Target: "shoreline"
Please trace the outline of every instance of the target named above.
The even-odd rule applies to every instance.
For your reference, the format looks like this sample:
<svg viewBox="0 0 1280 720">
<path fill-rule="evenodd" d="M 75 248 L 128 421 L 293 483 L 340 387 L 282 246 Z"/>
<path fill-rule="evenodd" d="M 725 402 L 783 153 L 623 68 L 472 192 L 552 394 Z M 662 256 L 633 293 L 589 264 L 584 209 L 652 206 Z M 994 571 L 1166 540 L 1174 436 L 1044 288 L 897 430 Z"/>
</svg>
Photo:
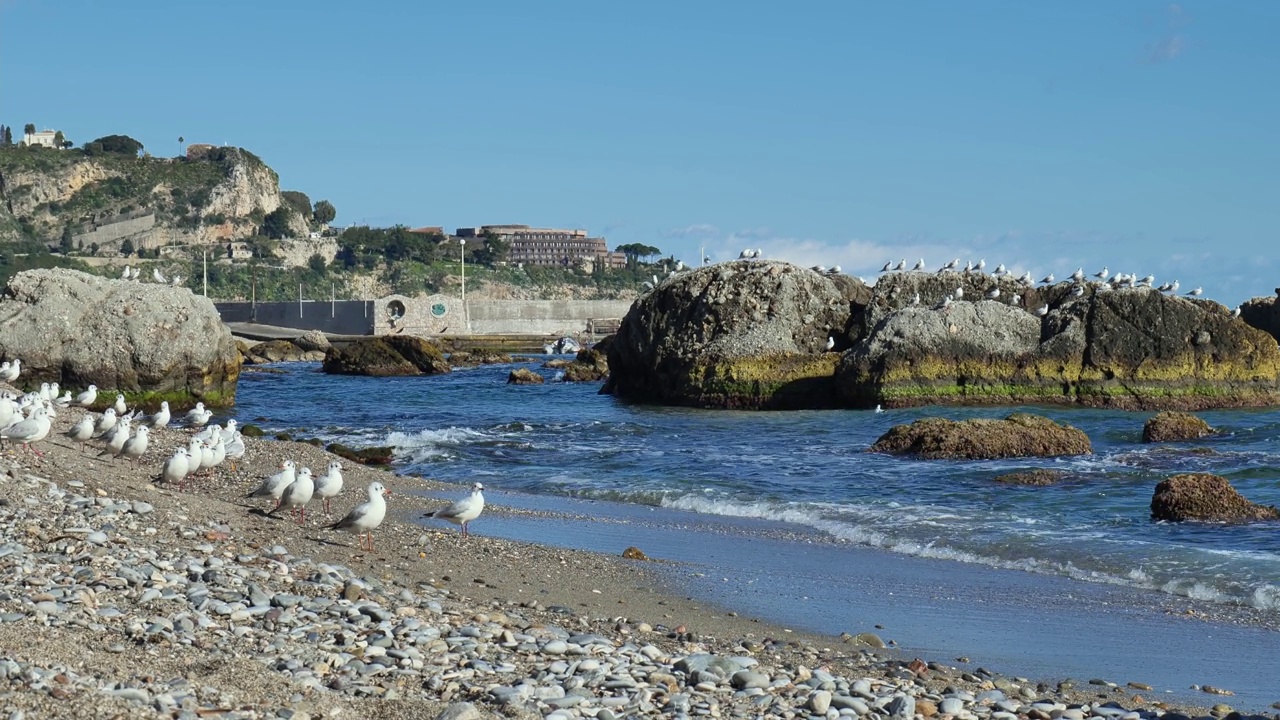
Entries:
<svg viewBox="0 0 1280 720">
<path fill-rule="evenodd" d="M 221 709 L 225 717 L 271 717 L 275 709 L 288 708 L 331 717 L 435 717 L 448 702 L 466 701 L 493 716 L 618 717 L 635 714 L 818 712 L 847 708 L 929 716 L 958 708 L 982 717 L 1068 709 L 1069 704 L 1116 702 L 1081 715 L 1149 717 L 1166 708 L 1206 717 L 1210 705 L 1231 700 L 1206 695 L 1203 703 L 1162 702 L 1149 691 L 1084 685 L 1061 689 L 938 662 L 908 670 L 906 658 L 735 614 L 712 602 L 679 594 L 661 567 L 596 553 L 475 534 L 464 541 L 453 527 L 419 527 L 413 520 L 441 503 L 418 492 L 457 498 L 461 488 L 343 462 L 347 486 L 334 503 L 335 519 L 361 499 L 365 485 L 376 478 L 392 489 L 388 521 L 375 535 L 375 554 L 357 553 L 354 536 L 320 529 L 319 517 L 302 529 L 283 518 L 264 517 L 260 503 L 242 498 L 284 457 L 318 470 L 334 456 L 306 443 L 246 438 L 247 453 L 234 474 L 225 466 L 182 492 L 151 482 L 164 458 L 189 435 L 174 429 L 156 431 L 139 468 L 84 453 L 60 435 L 82 412 L 60 410 L 40 461 L 7 443 L 0 521 L 7 533 L 0 611 L 0 648 L 14 664 L 6 706 L 44 717 L 168 716 L 173 709 Z M 697 669 L 681 659 L 707 652 L 722 664 Z"/>
</svg>

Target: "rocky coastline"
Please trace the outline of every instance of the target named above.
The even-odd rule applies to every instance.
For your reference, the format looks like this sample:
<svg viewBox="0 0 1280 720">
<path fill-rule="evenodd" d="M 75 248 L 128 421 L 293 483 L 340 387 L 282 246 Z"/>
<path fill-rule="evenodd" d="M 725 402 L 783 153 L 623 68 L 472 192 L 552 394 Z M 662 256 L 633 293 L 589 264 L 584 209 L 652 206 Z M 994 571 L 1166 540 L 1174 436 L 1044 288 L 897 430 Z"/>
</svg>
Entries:
<svg viewBox="0 0 1280 720">
<path fill-rule="evenodd" d="M 1230 710 L 1165 705 L 1139 683 L 1061 683 L 1006 677 L 940 659 L 901 657 L 868 635 L 822 638 L 792 632 L 670 594 L 649 563 L 483 537 L 482 531 L 463 541 L 454 530 L 420 526 L 415 519 L 441 504 L 423 494 L 442 489 L 431 481 L 346 464 L 347 491 L 335 501 L 335 515 L 354 503 L 364 485 L 376 479 L 391 489 L 392 516 L 376 533 L 376 553 L 359 552 L 352 536 L 333 531 L 318 517 L 302 527 L 243 496 L 286 457 L 309 467 L 324 467 L 333 456 L 310 444 L 248 437 L 245 456 L 234 471 L 224 465 L 183 491 L 155 480 L 161 459 L 189 438 L 189 431 L 160 428 L 138 465 L 99 457 L 96 440 L 86 453 L 60 434 L 84 411 L 60 410 L 42 460 L 10 444 L 0 462 L 8 479 L 0 485 L 0 525 L 7 540 L 0 548 L 0 674 L 6 707 L 31 717 L 279 717 L 390 718 L 707 716 L 1066 718 L 1222 717 Z"/>
</svg>

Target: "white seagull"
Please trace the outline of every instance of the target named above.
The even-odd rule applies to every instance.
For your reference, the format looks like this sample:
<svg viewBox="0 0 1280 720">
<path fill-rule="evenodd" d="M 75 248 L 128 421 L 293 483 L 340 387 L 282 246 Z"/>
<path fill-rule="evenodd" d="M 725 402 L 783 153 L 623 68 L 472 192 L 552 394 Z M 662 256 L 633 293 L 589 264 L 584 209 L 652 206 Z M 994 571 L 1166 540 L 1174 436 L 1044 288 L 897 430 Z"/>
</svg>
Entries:
<svg viewBox="0 0 1280 720">
<path fill-rule="evenodd" d="M 834 337 L 829 336 L 824 348 L 825 351 L 829 351 L 833 349 L 835 345 L 835 341 Z"/>
<path fill-rule="evenodd" d="M 893 263 L 891 261 L 885 263 L 880 272 L 883 273 L 888 272 L 892 269 Z"/>
<path fill-rule="evenodd" d="M 158 268 L 153 268 L 153 273 L 152 273 L 154 281 L 158 283 L 163 284 L 167 283 L 168 281 Z"/>
<path fill-rule="evenodd" d="M 268 497 L 276 500 L 276 505 L 272 510 L 279 506 L 280 500 L 284 491 L 296 478 L 295 463 L 291 460 L 285 460 L 281 465 L 281 470 L 265 479 L 257 489 L 245 496 L 249 498 L 261 498 Z"/>
<path fill-rule="evenodd" d="M 164 428 L 170 423 L 171 415 L 168 400 L 162 402 L 158 411 L 149 418 L 150 425 L 154 428 Z"/>
<path fill-rule="evenodd" d="M 1000 295 L 1000 288 L 997 286 L 990 288 L 985 294 L 986 299 L 996 300 Z"/>
<path fill-rule="evenodd" d="M 361 550 L 373 551 L 373 532 L 382 522 L 386 513 L 386 505 L 385 496 L 391 493 L 379 483 L 374 481 L 368 487 L 368 500 L 352 509 L 345 517 L 329 528 L 336 530 L 343 530 L 356 533 L 358 538 L 367 537 L 368 541 L 367 549 L 362 541 L 360 546 Z"/>
<path fill-rule="evenodd" d="M 1100 280 L 1105 281 L 1109 276 L 1109 269 L 1106 265 L 1101 270 L 1093 275 Z"/>
<path fill-rule="evenodd" d="M 81 450 L 83 453 L 86 441 L 92 437 L 95 425 L 92 415 L 85 413 L 77 423 L 63 434 L 70 439 L 80 444 Z"/>
<path fill-rule="evenodd" d="M 462 537 L 468 537 L 468 523 L 479 517 L 484 508 L 485 502 L 483 494 L 483 485 L 478 482 L 473 485 L 471 494 L 467 497 L 457 501 L 450 505 L 425 516 L 431 518 L 443 519 L 453 523 L 459 525 Z"/>
<path fill-rule="evenodd" d="M 113 406 L 118 416 L 123 415 L 127 412 L 127 408 L 126 403 L 121 393 L 117 393 Z"/>
<path fill-rule="evenodd" d="M 186 448 L 178 448 L 174 453 L 164 464 L 160 476 L 168 483 L 174 483 L 178 485 L 180 490 L 185 490 L 185 479 L 189 472 L 190 456 Z"/>
<path fill-rule="evenodd" d="M 7 367 L 0 365 L 0 380 L 11 383 L 17 380 L 20 374 L 20 369 L 21 359 L 14 359 L 11 363 L 6 363 Z"/>
<path fill-rule="evenodd" d="M 1038 316 L 1043 317 L 1047 314 L 1049 310 L 1049 306 L 1046 304 L 1038 308 L 1034 313 Z"/>
<path fill-rule="evenodd" d="M 44 457 L 42 453 L 30 445 L 44 439 L 49 433 L 51 426 L 46 409 L 42 407 L 36 407 L 29 418 L 19 421 L 0 431 L 0 438 L 21 442 L 24 447 L 30 450 L 39 457 Z"/>
<path fill-rule="evenodd" d="M 921 271 L 925 269 L 925 262 L 922 257 L 915 265 L 912 269 L 912 271 Z"/>
<path fill-rule="evenodd" d="M 134 435 L 124 442 L 121 454 L 127 459 L 135 464 L 140 457 L 145 454 L 148 446 L 148 441 L 150 429 L 146 426 L 141 426 L 136 431 Z"/>
<path fill-rule="evenodd" d="M 246 449 L 244 444 L 242 435 L 240 431 L 236 431 L 233 436 L 231 442 L 226 444 L 225 449 L 225 459 L 230 460 L 232 472 L 236 472 L 236 461 L 243 457 Z"/>
<path fill-rule="evenodd" d="M 272 512 L 282 509 L 287 510 L 296 517 L 299 525 L 305 524 L 305 507 L 310 501 L 314 494 L 314 484 L 310 468 L 304 467 L 297 471 L 295 480 L 284 490 L 280 502 Z"/>
<path fill-rule="evenodd" d="M 341 492 L 344 482 L 341 463 L 336 460 L 330 462 L 326 473 L 315 479 L 315 496 L 323 500 L 323 508 L 327 516 L 330 512 L 330 500 Z"/>
<path fill-rule="evenodd" d="M 1202 287 L 1197 287 L 1185 294 L 1188 296 L 1193 297 L 1201 296 L 1202 292 Z"/>
<path fill-rule="evenodd" d="M 87 389 L 76 396 L 75 404 L 81 407 L 87 407 L 93 404 L 96 399 L 97 393 L 97 389 L 96 385 L 90 384 Z"/>
<path fill-rule="evenodd" d="M 1041 284 L 1047 285 L 1051 284 L 1055 282 L 1055 276 L 1051 273 L 1045 277 L 1040 280 Z"/>
<path fill-rule="evenodd" d="M 1072 280 L 1078 283 L 1084 281 L 1084 274 L 1082 268 L 1077 268 L 1077 270 L 1070 276 Z"/>
</svg>

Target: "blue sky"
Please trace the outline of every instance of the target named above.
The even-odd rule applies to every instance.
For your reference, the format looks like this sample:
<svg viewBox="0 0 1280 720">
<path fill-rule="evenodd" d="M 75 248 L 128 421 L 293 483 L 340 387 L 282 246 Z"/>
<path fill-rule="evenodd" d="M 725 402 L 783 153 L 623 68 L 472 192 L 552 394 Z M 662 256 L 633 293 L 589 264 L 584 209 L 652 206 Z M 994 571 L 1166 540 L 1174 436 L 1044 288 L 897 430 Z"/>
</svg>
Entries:
<svg viewBox="0 0 1280 720">
<path fill-rule="evenodd" d="M 1275 240 L 1280 236 L 1280 43 L 1280 2 L 995 2 L 616 3 L 582 2 L 209 2 L 0 0 L 0 123 L 60 128 L 76 143 L 115 132 L 135 136 L 154 154 L 177 154 L 178 139 L 238 145 L 257 153 L 281 174 L 282 185 L 335 203 L 339 223 L 464 226 L 491 223 L 584 227 L 616 244 L 642 241 L 695 263 L 701 245 L 717 260 L 757 246 L 769 257 L 830 265 L 870 277 L 888 259 L 986 259 L 1042 274 L 1103 266 L 1204 286 L 1206 294 L 1231 304 L 1280 286 Z"/>
</svg>

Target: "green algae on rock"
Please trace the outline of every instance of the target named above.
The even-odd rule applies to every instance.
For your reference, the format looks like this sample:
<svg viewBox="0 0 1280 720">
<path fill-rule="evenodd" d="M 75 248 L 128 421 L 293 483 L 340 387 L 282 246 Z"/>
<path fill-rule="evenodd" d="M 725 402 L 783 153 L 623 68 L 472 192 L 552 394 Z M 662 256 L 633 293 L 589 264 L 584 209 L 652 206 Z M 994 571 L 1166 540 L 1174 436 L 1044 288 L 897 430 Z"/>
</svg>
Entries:
<svg viewBox="0 0 1280 720">
<path fill-rule="evenodd" d="M 1147 420 L 1143 429 L 1143 443 L 1172 442 L 1195 440 L 1213 434 L 1214 430 L 1202 419 L 1189 413 L 1170 411 L 1162 411 Z"/>
<path fill-rule="evenodd" d="M 1015 413 L 1002 420 L 978 419 L 955 421 L 942 418 L 924 418 L 911 423 L 894 426 L 871 446 L 870 451 L 899 455 L 909 455 L 927 459 L 994 459 L 1018 457 L 1049 457 L 1092 454 L 1091 443 L 1083 431 L 1069 425 L 1057 423 L 1045 417 L 1023 413 Z"/>
<path fill-rule="evenodd" d="M 326 352 L 322 368 L 325 373 L 335 374 L 381 376 L 405 376 L 437 374 L 450 372 L 450 365 L 437 346 L 420 337 L 405 335 L 387 335 L 360 339 L 341 346 L 334 345 Z"/>
</svg>

